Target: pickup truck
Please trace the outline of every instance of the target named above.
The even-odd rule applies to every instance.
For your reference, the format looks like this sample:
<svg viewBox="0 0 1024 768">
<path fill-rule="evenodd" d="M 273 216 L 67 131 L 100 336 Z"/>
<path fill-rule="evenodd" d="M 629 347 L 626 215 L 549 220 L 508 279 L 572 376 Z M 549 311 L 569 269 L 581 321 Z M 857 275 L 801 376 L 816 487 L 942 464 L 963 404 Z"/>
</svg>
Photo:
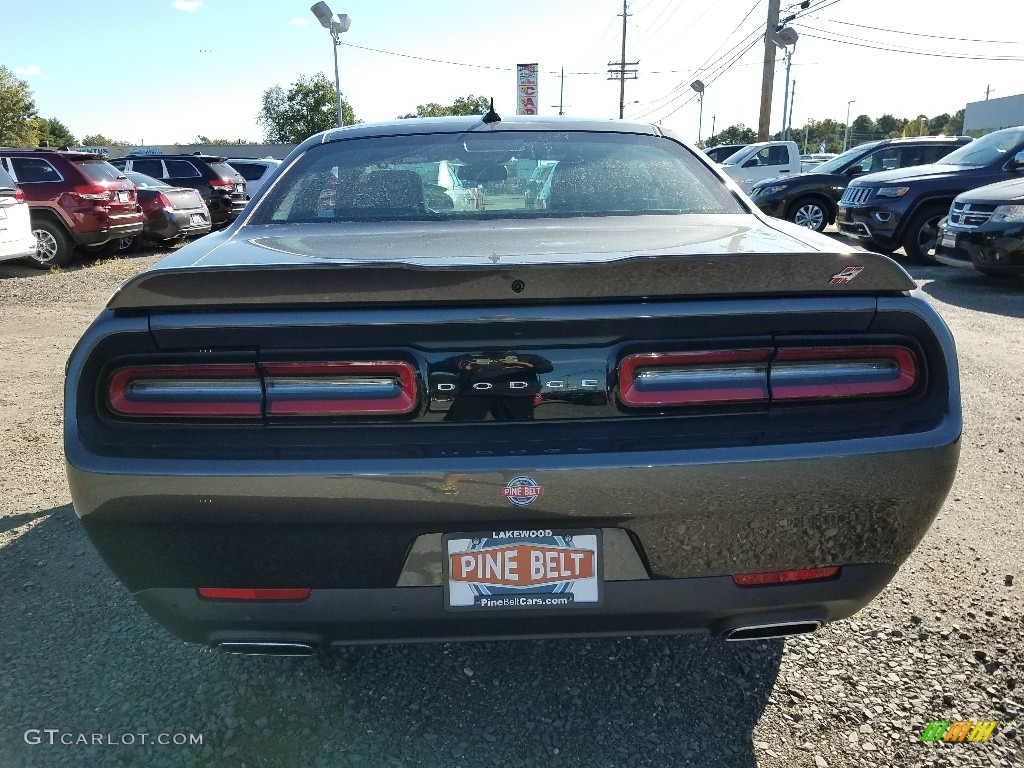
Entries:
<svg viewBox="0 0 1024 768">
<path fill-rule="evenodd" d="M 754 184 L 765 179 L 788 174 L 795 175 L 801 173 L 801 159 L 799 149 L 794 141 L 771 141 L 751 144 L 738 151 L 726 159 L 721 165 L 722 170 L 737 182 L 744 191 L 749 193 Z"/>
</svg>

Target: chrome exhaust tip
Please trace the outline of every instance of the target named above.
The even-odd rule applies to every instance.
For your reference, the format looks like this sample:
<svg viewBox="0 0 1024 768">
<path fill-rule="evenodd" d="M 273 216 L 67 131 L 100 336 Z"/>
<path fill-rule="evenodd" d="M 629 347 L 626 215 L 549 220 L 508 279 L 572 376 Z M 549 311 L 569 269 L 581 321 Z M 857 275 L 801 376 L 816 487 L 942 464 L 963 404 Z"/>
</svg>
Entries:
<svg viewBox="0 0 1024 768">
<path fill-rule="evenodd" d="M 222 642 L 217 645 L 218 650 L 229 654 L 263 656 L 294 657 L 308 657 L 314 655 L 315 650 L 312 646 L 302 643 L 276 642 Z"/>
<path fill-rule="evenodd" d="M 822 622 L 816 621 L 802 621 L 740 626 L 730 630 L 725 635 L 725 640 L 731 642 L 736 641 L 759 640 L 788 637 L 798 635 L 813 633 L 821 627 Z"/>
</svg>

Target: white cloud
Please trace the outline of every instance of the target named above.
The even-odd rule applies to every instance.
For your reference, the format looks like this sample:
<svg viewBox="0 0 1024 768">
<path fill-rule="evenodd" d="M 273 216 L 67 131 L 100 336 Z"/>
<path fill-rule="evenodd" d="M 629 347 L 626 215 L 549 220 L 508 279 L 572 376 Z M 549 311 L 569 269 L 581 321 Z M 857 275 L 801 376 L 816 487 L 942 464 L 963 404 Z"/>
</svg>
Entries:
<svg viewBox="0 0 1024 768">
<path fill-rule="evenodd" d="M 293 17 L 290 22 L 292 25 L 299 26 L 307 26 L 310 22 L 306 19 L 301 17 Z"/>
<path fill-rule="evenodd" d="M 44 74 L 39 66 L 35 64 L 32 64 L 25 67 L 17 67 L 14 74 L 25 77 L 37 77 L 44 81 L 48 81 L 53 80 L 53 76 Z"/>
<path fill-rule="evenodd" d="M 173 0 L 170 5 L 175 9 L 187 12 L 195 12 L 205 5 L 203 0 Z"/>
</svg>

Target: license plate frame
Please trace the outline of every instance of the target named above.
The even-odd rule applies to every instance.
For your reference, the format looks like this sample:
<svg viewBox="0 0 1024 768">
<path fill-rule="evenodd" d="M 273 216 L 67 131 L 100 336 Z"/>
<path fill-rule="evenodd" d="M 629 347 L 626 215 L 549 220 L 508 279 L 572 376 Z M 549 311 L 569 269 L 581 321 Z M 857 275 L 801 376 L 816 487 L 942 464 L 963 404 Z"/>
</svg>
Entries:
<svg viewBox="0 0 1024 768">
<path fill-rule="evenodd" d="M 951 248 L 955 249 L 957 246 L 957 238 L 956 234 L 948 231 L 944 231 L 940 239 L 940 246 L 946 248 Z"/>
<path fill-rule="evenodd" d="M 120 203 L 125 203 L 130 202 L 130 191 L 119 190 L 116 194 L 117 200 Z"/>
<path fill-rule="evenodd" d="M 199 226 L 204 225 L 208 222 L 205 216 L 201 214 L 190 214 L 190 226 Z"/>
<path fill-rule="evenodd" d="M 442 538 L 441 557 L 445 611 L 480 613 L 518 613 L 556 609 L 575 610 L 598 607 L 603 604 L 604 592 L 602 535 L 600 529 L 532 529 L 445 534 Z"/>
</svg>

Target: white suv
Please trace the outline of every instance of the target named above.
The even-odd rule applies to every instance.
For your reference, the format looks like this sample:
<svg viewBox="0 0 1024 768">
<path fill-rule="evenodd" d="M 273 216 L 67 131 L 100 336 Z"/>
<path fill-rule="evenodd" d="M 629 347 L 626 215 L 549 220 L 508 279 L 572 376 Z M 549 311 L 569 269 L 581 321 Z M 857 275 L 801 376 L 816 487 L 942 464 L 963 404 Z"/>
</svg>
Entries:
<svg viewBox="0 0 1024 768">
<path fill-rule="evenodd" d="M 29 208 L 24 194 L 17 186 L 13 179 L 4 169 L 0 167 L 0 262 L 30 257 L 36 253 L 37 243 L 31 227 Z"/>
<path fill-rule="evenodd" d="M 266 181 L 282 161 L 268 157 L 260 159 L 244 158 L 228 158 L 227 162 L 241 175 L 245 178 L 247 191 L 250 197 L 255 197 Z"/>
</svg>

